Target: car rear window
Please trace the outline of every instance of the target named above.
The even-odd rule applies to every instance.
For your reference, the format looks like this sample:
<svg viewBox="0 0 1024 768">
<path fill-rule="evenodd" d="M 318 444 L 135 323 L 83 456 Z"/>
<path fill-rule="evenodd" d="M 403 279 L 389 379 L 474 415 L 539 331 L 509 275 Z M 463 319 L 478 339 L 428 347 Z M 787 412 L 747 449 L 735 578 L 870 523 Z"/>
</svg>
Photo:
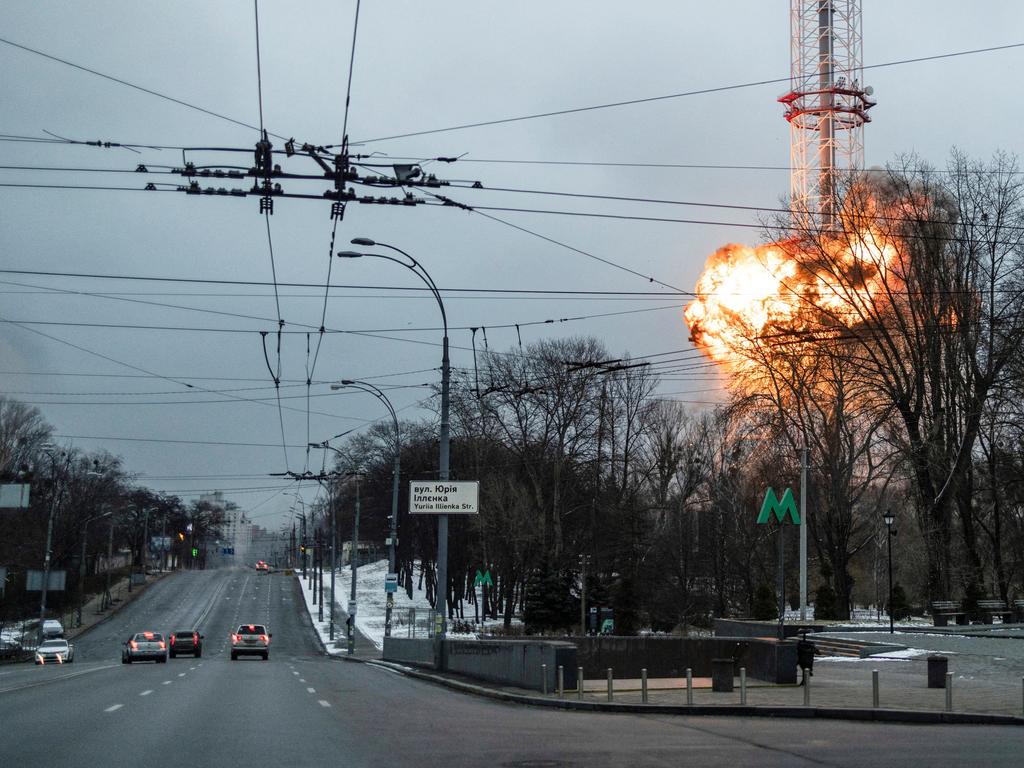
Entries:
<svg viewBox="0 0 1024 768">
<path fill-rule="evenodd" d="M 163 636 L 161 633 L 149 632 L 137 633 L 134 639 L 138 642 L 158 642 L 163 640 Z"/>
<path fill-rule="evenodd" d="M 189 631 L 182 631 L 174 633 L 176 637 L 179 638 L 191 639 L 194 633 Z"/>
<path fill-rule="evenodd" d="M 266 633 L 265 627 L 261 625 L 241 625 L 237 634 L 249 634 L 260 635 Z"/>
</svg>

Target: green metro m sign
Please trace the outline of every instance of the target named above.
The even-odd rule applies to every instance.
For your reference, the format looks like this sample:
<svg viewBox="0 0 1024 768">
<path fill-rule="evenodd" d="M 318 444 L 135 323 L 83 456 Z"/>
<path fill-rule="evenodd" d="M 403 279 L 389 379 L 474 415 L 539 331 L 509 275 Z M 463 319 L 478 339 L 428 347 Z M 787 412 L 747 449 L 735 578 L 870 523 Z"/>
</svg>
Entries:
<svg viewBox="0 0 1024 768">
<path fill-rule="evenodd" d="M 794 524 L 800 525 L 801 521 L 792 490 L 788 487 L 784 493 L 781 500 L 777 497 L 773 488 L 768 487 L 759 515 L 756 521 L 760 525 L 769 522 L 769 518 L 772 513 L 779 523 L 783 523 L 787 513 Z"/>
</svg>

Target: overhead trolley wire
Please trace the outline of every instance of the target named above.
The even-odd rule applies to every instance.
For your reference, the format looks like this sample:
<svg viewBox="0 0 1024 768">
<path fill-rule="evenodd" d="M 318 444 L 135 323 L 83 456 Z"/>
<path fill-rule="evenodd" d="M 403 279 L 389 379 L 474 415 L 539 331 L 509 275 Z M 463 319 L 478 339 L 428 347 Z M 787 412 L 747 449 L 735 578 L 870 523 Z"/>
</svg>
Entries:
<svg viewBox="0 0 1024 768">
<path fill-rule="evenodd" d="M 364 139 L 352 143 L 359 144 L 368 144 L 405 138 L 527 121 L 537 119 L 665 101 L 687 97 L 732 91 L 773 84 L 791 83 L 791 76 L 751 81 L 742 83 L 698 89 L 670 94 L 639 98 L 496 119 L 460 124 L 444 127 Z M 873 64 L 863 65 L 862 70 L 879 69 L 903 65 L 1019 48 L 1024 47 L 1024 42 L 918 57 Z"/>
</svg>

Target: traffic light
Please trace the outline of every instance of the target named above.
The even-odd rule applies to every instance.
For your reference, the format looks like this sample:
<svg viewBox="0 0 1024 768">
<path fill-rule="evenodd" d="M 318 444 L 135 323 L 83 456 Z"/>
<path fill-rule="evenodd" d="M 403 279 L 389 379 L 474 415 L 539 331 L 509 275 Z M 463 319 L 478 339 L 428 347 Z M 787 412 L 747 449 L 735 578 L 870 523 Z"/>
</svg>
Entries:
<svg viewBox="0 0 1024 768">
<path fill-rule="evenodd" d="M 198 556 L 198 549 L 194 547 L 192 549 L 192 557 L 195 558 Z"/>
</svg>

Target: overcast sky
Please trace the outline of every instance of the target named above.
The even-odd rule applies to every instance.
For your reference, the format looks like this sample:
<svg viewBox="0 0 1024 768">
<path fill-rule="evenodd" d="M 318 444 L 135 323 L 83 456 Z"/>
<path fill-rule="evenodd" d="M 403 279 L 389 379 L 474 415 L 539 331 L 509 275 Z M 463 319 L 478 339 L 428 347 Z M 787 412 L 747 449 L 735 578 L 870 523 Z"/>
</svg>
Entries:
<svg viewBox="0 0 1024 768">
<path fill-rule="evenodd" d="M 509 350 L 539 339 L 585 334 L 601 338 L 613 354 L 647 355 L 690 349 L 680 310 L 691 290 L 708 255 L 725 242 L 758 242 L 757 211 L 543 196 L 487 188 L 551 191 L 772 208 L 788 191 L 788 128 L 777 100 L 785 82 L 400 139 L 389 136 L 789 76 L 789 3 L 782 0 L 700 3 L 683 0 L 503 2 L 363 2 L 355 51 L 348 130 L 355 151 L 389 158 L 463 157 L 423 167 L 443 179 L 481 182 L 485 190 L 443 189 L 439 192 L 470 205 L 685 219 L 695 223 L 635 221 L 544 213 L 488 212 L 509 224 L 452 207 L 348 205 L 334 250 L 363 235 L 412 252 L 443 289 L 477 289 L 445 295 L 455 366 L 472 367 L 470 327 L 485 328 L 490 349 Z M 323 289 L 279 286 L 279 301 L 286 332 L 281 356 L 286 465 L 276 400 L 258 332 L 276 330 L 277 316 L 265 223 L 256 198 L 195 197 L 173 192 L 0 188 L 0 269 L 104 275 L 103 279 L 0 272 L 0 391 L 38 406 L 65 443 L 119 454 L 143 484 L 190 499 L 217 488 L 272 529 L 289 516 L 294 501 L 269 474 L 307 466 L 306 336 L 321 323 Z M 231 118 L 232 123 L 0 42 L 0 134 L 169 146 L 253 148 L 260 121 L 253 3 L 246 0 L 180 0 L 176 2 L 7 0 L 0 37 Z M 333 287 L 324 324 L 331 330 L 378 332 L 376 336 L 326 334 L 313 375 L 309 437 L 316 442 L 386 414 L 367 394 L 330 392 L 329 381 L 365 378 L 386 389 L 402 418 L 417 418 L 439 375 L 439 312 L 431 298 L 396 289 L 420 287 L 412 273 L 383 261 L 333 261 Z M 878 104 L 865 131 L 866 163 L 879 166 L 908 151 L 941 166 L 954 145 L 975 156 L 1020 151 L 1022 47 L 866 71 Z M 341 140 L 355 2 L 266 1 L 259 4 L 264 125 L 273 133 L 319 145 Z M 865 65 L 1024 42 L 1024 6 L 1016 2 L 863 1 Z M 127 173 L 143 163 L 151 172 L 182 164 L 182 151 L 112 149 L 0 140 L 0 183 L 133 187 L 181 183 L 181 177 Z M 332 222 L 327 201 L 278 199 L 270 221 L 278 283 L 325 284 Z M 661 393 L 700 408 L 721 399 L 715 371 L 693 364 L 662 382 Z M 251 166 L 251 154 L 187 152 L 194 163 Z M 486 294 L 487 289 L 622 292 L 618 295 Z M 309 158 L 279 159 L 287 172 L 317 173 Z M 111 278 L 255 281 L 255 286 Z M 327 184 L 285 183 L 286 191 L 320 194 Z M 115 172 L 13 170 L 8 166 L 105 169 Z M 756 166 L 760 169 L 693 168 L 686 165 Z M 215 186 L 249 187 L 249 181 L 217 180 Z M 584 164 L 496 163 L 496 159 Z"/>
</svg>

